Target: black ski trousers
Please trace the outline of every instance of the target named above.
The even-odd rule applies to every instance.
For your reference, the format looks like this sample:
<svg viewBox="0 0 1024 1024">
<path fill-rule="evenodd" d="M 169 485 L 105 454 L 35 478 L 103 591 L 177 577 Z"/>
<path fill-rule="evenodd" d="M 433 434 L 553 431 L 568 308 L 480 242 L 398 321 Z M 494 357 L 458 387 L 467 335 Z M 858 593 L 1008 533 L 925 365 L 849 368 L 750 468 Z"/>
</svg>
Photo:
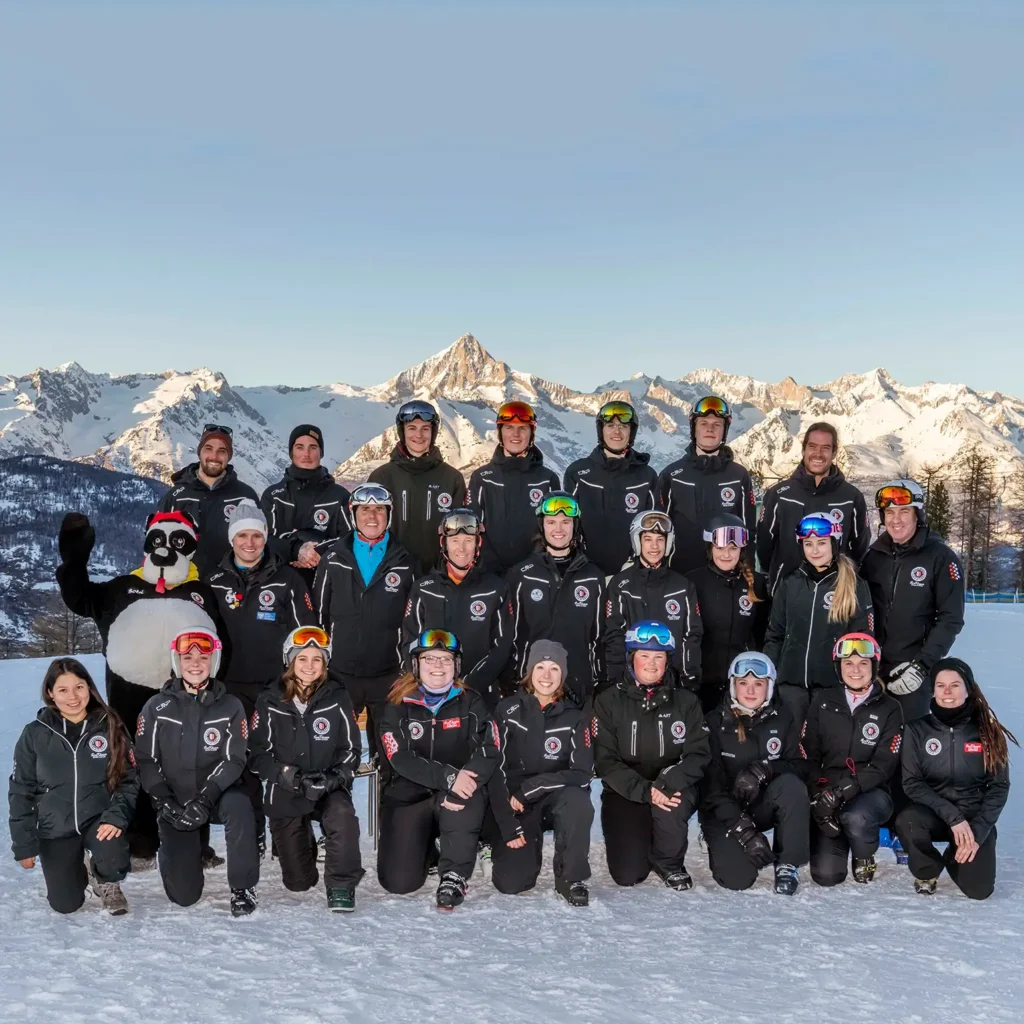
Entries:
<svg viewBox="0 0 1024 1024">
<path fill-rule="evenodd" d="M 368 760 L 372 761 L 380 749 L 379 740 L 379 728 L 382 723 L 387 702 L 387 696 L 397 676 L 395 670 L 382 675 L 366 677 L 340 673 L 337 678 L 344 686 L 351 700 L 356 719 L 365 707 L 367 714 L 366 731 Z M 388 772 L 386 758 L 381 758 L 382 767 Z"/>
<path fill-rule="evenodd" d="M 890 818 L 893 808 L 892 800 L 884 790 L 876 789 L 856 795 L 841 808 L 838 818 L 842 832 L 834 837 L 824 835 L 816 826 L 813 830 L 810 863 L 811 878 L 819 885 L 828 887 L 842 883 L 847 875 L 849 858 L 866 859 L 874 855 L 879 845 L 879 830 Z"/>
<path fill-rule="evenodd" d="M 101 882 L 120 882 L 128 875 L 130 857 L 127 834 L 123 832 L 120 837 L 100 841 L 96 836 L 101 820 L 97 817 L 78 834 L 67 837 L 39 840 L 39 857 L 47 891 L 47 899 L 52 909 L 63 914 L 73 913 L 83 905 L 88 881 L 84 858 L 85 853 L 89 852 L 97 879 Z"/>
<path fill-rule="evenodd" d="M 246 769 L 243 773 L 238 783 L 245 792 L 252 806 L 255 820 L 255 832 L 258 837 L 265 836 L 266 828 L 262 785 L 258 775 Z M 237 697 L 242 703 L 247 719 L 251 722 L 255 709 L 256 701 L 267 684 L 261 683 L 245 683 L 228 681 L 224 684 L 227 692 Z"/>
</svg>

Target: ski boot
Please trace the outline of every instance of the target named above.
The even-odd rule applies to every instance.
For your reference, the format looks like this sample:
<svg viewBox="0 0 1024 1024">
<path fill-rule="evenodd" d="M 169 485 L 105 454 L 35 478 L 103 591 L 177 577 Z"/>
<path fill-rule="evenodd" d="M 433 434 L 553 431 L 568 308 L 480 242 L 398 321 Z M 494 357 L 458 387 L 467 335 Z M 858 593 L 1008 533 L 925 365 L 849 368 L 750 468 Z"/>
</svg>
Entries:
<svg viewBox="0 0 1024 1024">
<path fill-rule="evenodd" d="M 915 893 L 922 895 L 935 895 L 937 888 L 938 878 L 933 878 L 929 879 L 915 879 L 914 884 Z"/>
<path fill-rule="evenodd" d="M 775 876 L 774 891 L 778 894 L 791 896 L 796 894 L 799 884 L 798 867 L 788 864 L 778 864 L 775 869 Z"/>
<path fill-rule="evenodd" d="M 685 867 L 681 866 L 679 869 L 661 874 L 660 876 L 667 887 L 676 891 L 686 891 L 692 889 L 693 885 L 692 878 Z"/>
<path fill-rule="evenodd" d="M 256 887 L 231 889 L 230 909 L 233 917 L 239 917 L 251 915 L 258 905 Z"/>
<path fill-rule="evenodd" d="M 479 847 L 479 860 L 481 873 L 485 881 L 491 881 L 493 874 L 492 851 L 490 844 L 481 843 Z"/>
<path fill-rule="evenodd" d="M 334 912 L 353 912 L 355 909 L 355 890 L 346 888 L 329 888 L 327 891 L 327 901 L 328 909 Z"/>
<path fill-rule="evenodd" d="M 437 910 L 450 912 L 460 905 L 464 900 L 467 890 L 467 883 L 465 878 L 453 871 L 448 871 L 442 877 L 436 895 Z"/>
<path fill-rule="evenodd" d="M 567 881 L 563 879 L 556 879 L 555 887 L 558 894 L 574 907 L 585 907 L 589 905 L 589 890 L 584 881 Z"/>
<path fill-rule="evenodd" d="M 202 852 L 201 858 L 203 871 L 210 870 L 221 866 L 225 863 L 225 859 L 217 854 L 215 850 L 211 847 L 205 847 Z"/>
<path fill-rule="evenodd" d="M 864 884 L 870 883 L 874 879 L 876 871 L 876 864 L 874 856 L 866 858 L 853 858 L 853 877 L 856 882 Z"/>
</svg>

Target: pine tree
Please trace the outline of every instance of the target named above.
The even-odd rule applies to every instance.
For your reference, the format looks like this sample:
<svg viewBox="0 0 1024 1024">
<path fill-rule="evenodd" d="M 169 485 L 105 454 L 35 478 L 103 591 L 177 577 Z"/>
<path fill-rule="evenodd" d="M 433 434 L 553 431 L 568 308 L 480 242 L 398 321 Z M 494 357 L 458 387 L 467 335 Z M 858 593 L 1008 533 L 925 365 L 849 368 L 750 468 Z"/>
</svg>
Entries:
<svg viewBox="0 0 1024 1024">
<path fill-rule="evenodd" d="M 949 492 L 944 481 L 940 479 L 936 481 L 931 485 L 926 501 L 926 516 L 929 528 L 944 539 L 948 539 L 952 524 L 953 513 Z"/>
</svg>

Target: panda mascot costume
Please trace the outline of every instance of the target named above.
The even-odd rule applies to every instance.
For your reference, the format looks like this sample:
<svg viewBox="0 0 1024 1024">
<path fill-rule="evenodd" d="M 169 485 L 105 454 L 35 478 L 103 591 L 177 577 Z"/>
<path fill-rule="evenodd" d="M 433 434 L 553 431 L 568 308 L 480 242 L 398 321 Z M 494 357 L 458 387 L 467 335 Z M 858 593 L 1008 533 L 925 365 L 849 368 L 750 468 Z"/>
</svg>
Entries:
<svg viewBox="0 0 1024 1024">
<path fill-rule="evenodd" d="M 143 566 L 130 573 L 97 583 L 89 578 L 88 563 L 95 541 L 95 529 L 84 514 L 70 513 L 63 518 L 58 538 L 60 561 L 56 576 L 63 601 L 74 614 L 94 620 L 101 636 L 106 663 L 107 701 L 131 731 L 145 703 L 158 691 L 172 674 L 171 642 L 180 631 L 203 626 L 223 637 L 215 597 L 207 585 L 200 583 L 192 558 L 197 549 L 198 529 L 190 517 L 181 512 L 156 512 L 146 522 Z M 128 835 L 133 857 L 145 860 L 155 856 L 158 842 L 155 813 L 148 799 L 140 797 Z"/>
</svg>

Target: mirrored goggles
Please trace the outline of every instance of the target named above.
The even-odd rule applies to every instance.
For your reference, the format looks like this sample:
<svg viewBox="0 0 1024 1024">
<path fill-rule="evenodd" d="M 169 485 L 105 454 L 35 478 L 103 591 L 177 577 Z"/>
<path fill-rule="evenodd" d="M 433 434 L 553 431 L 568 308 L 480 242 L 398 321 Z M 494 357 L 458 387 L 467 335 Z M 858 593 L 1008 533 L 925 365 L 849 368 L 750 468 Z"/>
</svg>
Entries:
<svg viewBox="0 0 1024 1024">
<path fill-rule="evenodd" d="M 551 516 L 562 514 L 568 517 L 575 518 L 580 516 L 580 508 L 576 499 L 568 495 L 548 495 L 538 506 L 538 515 Z"/>
<path fill-rule="evenodd" d="M 636 417 L 636 413 L 633 407 L 627 403 L 621 402 L 610 402 L 602 406 L 598 413 L 598 419 L 604 423 L 611 423 L 617 419 L 620 423 L 628 425 L 632 423 Z"/>
<path fill-rule="evenodd" d="M 853 655 L 859 656 L 863 658 L 880 660 L 880 647 L 873 638 L 866 636 L 858 637 L 841 637 L 836 643 L 833 650 L 833 659 L 844 659 Z"/>
<path fill-rule="evenodd" d="M 295 629 L 289 637 L 289 646 L 296 647 L 304 647 L 311 644 L 325 650 L 330 650 L 330 640 L 328 635 L 323 629 L 313 626 L 306 626 Z"/>
<path fill-rule="evenodd" d="M 513 401 L 502 404 L 497 413 L 496 420 L 497 424 L 511 424 L 516 423 L 526 425 L 536 425 L 536 415 L 534 410 L 527 402 Z"/>
<path fill-rule="evenodd" d="M 350 497 L 350 507 L 362 505 L 384 505 L 389 506 L 393 504 L 390 492 L 380 484 L 372 483 L 364 483 L 354 489 Z"/>
<path fill-rule="evenodd" d="M 429 403 L 419 400 L 408 402 L 401 406 L 397 415 L 398 422 L 409 423 L 417 419 L 430 423 L 436 421 L 438 417 L 436 409 Z"/>
<path fill-rule="evenodd" d="M 190 650 L 198 650 L 201 654 L 211 655 L 215 652 L 222 649 L 221 641 L 216 636 L 204 631 L 190 631 L 178 635 L 171 643 L 171 651 L 181 655 L 187 654 Z"/>
<path fill-rule="evenodd" d="M 626 632 L 626 643 L 639 643 L 643 644 L 654 642 L 667 649 L 675 649 L 675 640 L 671 632 L 666 625 L 659 623 L 640 623 Z"/>
<path fill-rule="evenodd" d="M 454 653 L 458 653 L 459 643 L 455 635 L 444 629 L 431 629 L 421 632 L 412 646 L 417 649 L 427 650 L 432 649 L 439 649 Z"/>
<path fill-rule="evenodd" d="M 733 544 L 741 548 L 745 547 L 748 541 L 749 535 L 745 528 L 728 526 L 729 527 L 719 527 L 712 531 L 705 530 L 703 534 L 704 541 L 712 544 L 713 546 L 723 548 Z"/>
<path fill-rule="evenodd" d="M 693 409 L 693 416 L 700 417 L 711 414 L 723 418 L 729 418 L 731 414 L 729 405 L 725 400 L 717 396 L 705 396 L 696 403 Z"/>
<path fill-rule="evenodd" d="M 816 515 L 808 515 L 801 519 L 796 530 L 797 539 L 804 539 L 811 536 L 826 538 L 842 532 L 836 523 L 826 516 Z"/>
<path fill-rule="evenodd" d="M 916 503 L 921 504 L 919 500 L 909 488 L 897 485 L 890 485 L 877 490 L 875 501 L 877 508 L 884 509 L 890 506 L 912 506 Z"/>
<path fill-rule="evenodd" d="M 205 423 L 203 430 L 203 434 L 212 432 L 217 433 L 221 433 L 231 438 L 233 431 L 230 426 L 213 423 Z"/>
<path fill-rule="evenodd" d="M 477 515 L 470 511 L 458 511 L 447 514 L 441 524 L 439 530 L 442 536 L 447 537 L 455 536 L 459 534 L 465 534 L 477 536 L 483 533 L 483 527 Z"/>
<path fill-rule="evenodd" d="M 752 675 L 759 679 L 772 679 L 776 676 L 773 664 L 766 658 L 755 653 L 736 657 L 730 669 L 730 676 L 734 678 L 741 678 L 747 675 Z"/>
</svg>

